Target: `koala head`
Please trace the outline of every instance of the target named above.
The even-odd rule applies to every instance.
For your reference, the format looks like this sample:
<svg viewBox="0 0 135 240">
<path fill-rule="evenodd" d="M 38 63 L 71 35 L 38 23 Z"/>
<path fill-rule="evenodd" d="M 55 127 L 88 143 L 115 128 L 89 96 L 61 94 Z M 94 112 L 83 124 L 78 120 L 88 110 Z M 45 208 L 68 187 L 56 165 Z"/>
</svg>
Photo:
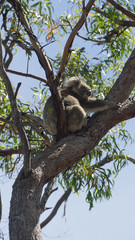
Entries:
<svg viewBox="0 0 135 240">
<path fill-rule="evenodd" d="M 87 98 L 92 95 L 92 92 L 90 87 L 84 82 L 82 77 L 71 77 L 68 81 L 67 85 L 66 86 L 67 89 L 70 89 L 70 91 L 78 95 L 78 97 L 85 98 Z"/>
</svg>

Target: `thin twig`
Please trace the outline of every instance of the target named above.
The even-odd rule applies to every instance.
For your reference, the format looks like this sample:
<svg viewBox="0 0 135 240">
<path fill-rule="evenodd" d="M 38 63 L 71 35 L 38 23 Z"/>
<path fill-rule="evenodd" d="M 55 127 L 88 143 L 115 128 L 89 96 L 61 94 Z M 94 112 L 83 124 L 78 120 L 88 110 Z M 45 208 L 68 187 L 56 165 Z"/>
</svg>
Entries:
<svg viewBox="0 0 135 240">
<path fill-rule="evenodd" d="M 8 69 L 6 69 L 6 71 L 12 74 L 20 75 L 20 76 L 32 78 L 38 80 L 42 82 L 47 83 L 47 80 L 44 79 L 40 77 L 36 76 L 32 74 L 24 73 L 12 70 Z"/>
<path fill-rule="evenodd" d="M 108 156 L 108 154 L 104 159 L 97 163 L 91 166 L 93 168 L 97 167 L 101 167 L 104 166 L 104 165 L 109 163 L 115 160 L 116 158 L 116 157 L 120 159 L 124 159 L 129 161 L 133 163 L 134 165 L 135 163 L 135 159 L 131 157 L 126 155 L 127 156 L 116 155 L 112 156 Z"/>
<path fill-rule="evenodd" d="M 48 183 L 47 187 L 46 187 L 40 202 L 40 206 L 41 212 L 42 214 L 46 209 L 46 204 L 48 199 L 52 193 L 58 189 L 59 188 L 55 188 L 55 190 L 53 190 L 53 187 L 56 181 L 56 178 L 54 178 Z"/>
<path fill-rule="evenodd" d="M 21 83 L 20 81 L 17 85 L 17 86 L 15 93 L 15 97 L 14 95 L 15 99 L 16 99 L 19 89 L 21 85 Z"/>
<path fill-rule="evenodd" d="M 72 188 L 69 188 L 62 196 L 57 203 L 51 213 L 47 218 L 47 219 L 42 222 L 40 226 L 41 226 L 41 228 L 45 227 L 52 219 L 56 214 L 59 208 L 63 202 L 67 200 L 70 194 L 71 194 Z"/>
</svg>

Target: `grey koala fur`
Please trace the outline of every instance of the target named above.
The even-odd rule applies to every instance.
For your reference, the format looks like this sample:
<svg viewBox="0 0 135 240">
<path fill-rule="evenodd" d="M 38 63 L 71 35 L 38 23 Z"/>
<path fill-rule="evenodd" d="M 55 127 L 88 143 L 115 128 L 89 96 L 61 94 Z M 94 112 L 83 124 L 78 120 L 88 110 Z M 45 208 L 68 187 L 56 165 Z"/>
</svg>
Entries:
<svg viewBox="0 0 135 240">
<path fill-rule="evenodd" d="M 91 88 L 84 82 L 82 77 L 71 77 L 68 81 L 68 82 L 65 88 L 61 90 L 62 100 L 63 98 L 66 113 L 67 115 L 67 127 L 69 132 L 74 132 L 81 129 L 81 128 L 87 124 L 87 113 L 103 111 L 107 109 L 114 108 L 118 108 L 118 104 L 107 100 L 102 100 L 95 98 L 91 97 L 92 95 Z M 46 128 L 51 135 L 57 135 L 57 113 L 54 105 L 52 96 L 50 96 L 47 101 L 44 107 L 43 114 L 43 120 L 45 128 Z"/>
</svg>

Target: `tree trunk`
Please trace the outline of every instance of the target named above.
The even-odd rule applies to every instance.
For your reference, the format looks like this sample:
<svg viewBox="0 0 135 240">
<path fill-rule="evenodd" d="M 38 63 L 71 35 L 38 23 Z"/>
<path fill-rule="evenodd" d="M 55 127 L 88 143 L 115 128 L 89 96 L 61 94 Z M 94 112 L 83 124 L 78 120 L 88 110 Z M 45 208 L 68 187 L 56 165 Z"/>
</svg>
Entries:
<svg viewBox="0 0 135 240">
<path fill-rule="evenodd" d="M 24 178 L 22 170 L 21 172 L 13 185 L 13 189 L 12 196 L 10 210 L 9 224 L 10 240 L 42 240 L 42 238 L 39 219 L 40 215 L 40 206 L 39 206 L 42 189 L 40 182 L 40 171 L 36 170 L 37 171 L 32 171 L 28 177 L 29 178 Z"/>
</svg>

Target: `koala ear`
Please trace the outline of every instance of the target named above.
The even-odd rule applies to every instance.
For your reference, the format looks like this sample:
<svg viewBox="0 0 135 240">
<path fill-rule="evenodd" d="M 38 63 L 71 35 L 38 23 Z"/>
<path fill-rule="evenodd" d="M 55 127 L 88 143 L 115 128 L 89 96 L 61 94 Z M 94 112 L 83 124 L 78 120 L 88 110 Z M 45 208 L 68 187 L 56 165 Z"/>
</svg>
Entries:
<svg viewBox="0 0 135 240">
<path fill-rule="evenodd" d="M 75 87 L 77 87 L 78 88 L 81 83 L 81 81 L 82 80 L 79 79 L 75 80 Z"/>
</svg>

